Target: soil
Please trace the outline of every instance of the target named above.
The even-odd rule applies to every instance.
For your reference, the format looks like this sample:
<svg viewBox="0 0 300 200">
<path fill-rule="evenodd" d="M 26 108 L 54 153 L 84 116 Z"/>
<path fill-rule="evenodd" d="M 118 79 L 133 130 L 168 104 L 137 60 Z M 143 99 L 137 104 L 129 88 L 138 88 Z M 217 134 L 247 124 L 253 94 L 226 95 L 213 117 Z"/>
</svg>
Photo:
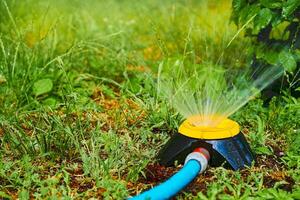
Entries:
<svg viewBox="0 0 300 200">
<path fill-rule="evenodd" d="M 263 172 L 266 174 L 263 178 L 263 184 L 265 188 L 273 188 L 277 182 L 285 182 L 285 184 L 279 186 L 280 189 L 290 192 L 294 186 L 295 182 L 292 177 L 288 176 L 285 170 L 284 164 L 279 161 L 279 157 L 276 154 L 268 156 L 264 155 L 258 155 L 255 164 L 252 168 L 246 169 L 241 170 L 242 179 L 246 180 L 253 170 L 257 172 Z M 154 186 L 162 182 L 167 179 L 179 170 L 182 167 L 165 167 L 156 163 L 154 164 L 149 164 L 146 168 L 145 177 L 141 177 L 136 184 L 146 184 Z M 195 195 L 199 192 L 206 194 L 208 185 L 217 179 L 212 170 L 207 170 L 206 172 L 198 176 L 184 191 Z M 236 185 L 240 182 L 236 181 Z"/>
</svg>

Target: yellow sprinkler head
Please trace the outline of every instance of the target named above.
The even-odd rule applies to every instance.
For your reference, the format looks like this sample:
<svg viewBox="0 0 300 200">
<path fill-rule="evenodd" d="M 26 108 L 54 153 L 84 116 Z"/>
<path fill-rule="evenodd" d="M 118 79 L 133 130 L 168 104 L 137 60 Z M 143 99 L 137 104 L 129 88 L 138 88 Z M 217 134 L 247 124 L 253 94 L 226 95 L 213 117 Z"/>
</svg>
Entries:
<svg viewBox="0 0 300 200">
<path fill-rule="evenodd" d="M 187 136 L 191 138 L 210 140 L 211 139 L 223 139 L 233 137 L 239 134 L 240 128 L 239 124 L 236 122 L 227 118 L 225 118 L 221 116 L 208 116 L 204 117 L 202 116 L 196 115 L 188 118 L 180 125 L 179 130 L 178 132 L 183 135 Z M 218 125 L 212 126 L 207 124 L 204 122 L 209 122 L 212 121 L 210 122 L 219 121 Z"/>
<path fill-rule="evenodd" d="M 235 170 L 241 169 L 252 164 L 255 158 L 244 136 L 240 131 L 240 127 L 237 122 L 220 115 L 208 115 L 206 116 L 196 115 L 187 118 L 180 126 L 178 132 L 174 134 L 160 151 L 158 157 L 160 164 L 167 166 L 171 166 L 177 161 L 179 163 L 183 163 L 187 155 L 192 152 L 197 148 L 203 148 L 207 150 L 211 156 L 210 162 L 210 166 L 220 166 L 229 167 Z"/>
</svg>

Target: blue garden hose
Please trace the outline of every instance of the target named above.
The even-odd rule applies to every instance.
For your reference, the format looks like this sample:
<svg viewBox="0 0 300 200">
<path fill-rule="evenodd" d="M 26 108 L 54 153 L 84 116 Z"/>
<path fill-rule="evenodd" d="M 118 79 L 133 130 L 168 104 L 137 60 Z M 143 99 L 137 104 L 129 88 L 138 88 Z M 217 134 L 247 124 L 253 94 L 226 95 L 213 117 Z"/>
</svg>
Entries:
<svg viewBox="0 0 300 200">
<path fill-rule="evenodd" d="M 175 174 L 166 181 L 155 187 L 149 190 L 144 192 L 137 196 L 130 198 L 130 200 L 160 200 L 169 199 L 174 196 L 188 185 L 198 174 L 206 169 L 208 159 L 204 156 L 202 155 L 198 152 L 193 152 L 187 157 L 186 162 L 182 169 L 181 169 Z"/>
</svg>

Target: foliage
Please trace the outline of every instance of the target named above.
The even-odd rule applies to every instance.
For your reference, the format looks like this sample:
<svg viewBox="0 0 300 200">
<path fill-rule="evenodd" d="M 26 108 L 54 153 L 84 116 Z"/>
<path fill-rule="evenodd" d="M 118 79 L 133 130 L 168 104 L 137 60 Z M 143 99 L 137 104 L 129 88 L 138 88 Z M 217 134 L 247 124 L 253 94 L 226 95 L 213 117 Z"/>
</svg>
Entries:
<svg viewBox="0 0 300 200">
<path fill-rule="evenodd" d="M 297 0 L 286 0 L 282 1 L 278 0 L 233 0 L 232 4 L 233 10 L 232 15 L 232 19 L 239 27 L 246 26 L 245 35 L 249 37 L 253 38 L 253 49 L 255 60 L 255 65 L 259 65 L 261 63 L 272 65 L 282 65 L 285 69 L 288 76 L 286 80 L 288 88 L 294 88 L 296 91 L 300 86 L 299 66 L 300 58 L 300 31 L 299 33 L 300 25 L 300 2 Z"/>
</svg>

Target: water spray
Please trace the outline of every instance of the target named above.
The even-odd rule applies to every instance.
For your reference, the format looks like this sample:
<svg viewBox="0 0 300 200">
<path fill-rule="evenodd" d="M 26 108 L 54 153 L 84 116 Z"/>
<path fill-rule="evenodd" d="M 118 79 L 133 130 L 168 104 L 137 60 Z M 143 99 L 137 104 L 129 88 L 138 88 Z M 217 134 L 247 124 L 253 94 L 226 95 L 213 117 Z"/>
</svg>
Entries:
<svg viewBox="0 0 300 200">
<path fill-rule="evenodd" d="M 254 98 L 259 92 L 283 74 L 283 68 L 279 66 L 260 67 L 256 73 L 260 75 L 254 78 L 246 69 L 241 70 L 229 69 L 218 64 L 207 63 L 195 64 L 187 63 L 183 60 L 167 60 L 160 65 L 159 70 L 158 90 L 169 102 L 185 119 L 179 127 L 177 133 L 172 136 L 166 144 L 160 151 L 157 157 L 160 164 L 166 166 L 172 166 L 174 163 L 183 164 L 183 168 L 169 179 L 165 182 L 133 198 L 134 199 L 168 199 L 175 195 L 197 176 L 197 174 L 203 172 L 208 165 L 215 167 L 221 166 L 235 170 L 251 166 L 255 158 L 244 136 L 240 131 L 240 127 L 238 123 L 228 118 L 233 114 L 250 100 Z"/>
</svg>

